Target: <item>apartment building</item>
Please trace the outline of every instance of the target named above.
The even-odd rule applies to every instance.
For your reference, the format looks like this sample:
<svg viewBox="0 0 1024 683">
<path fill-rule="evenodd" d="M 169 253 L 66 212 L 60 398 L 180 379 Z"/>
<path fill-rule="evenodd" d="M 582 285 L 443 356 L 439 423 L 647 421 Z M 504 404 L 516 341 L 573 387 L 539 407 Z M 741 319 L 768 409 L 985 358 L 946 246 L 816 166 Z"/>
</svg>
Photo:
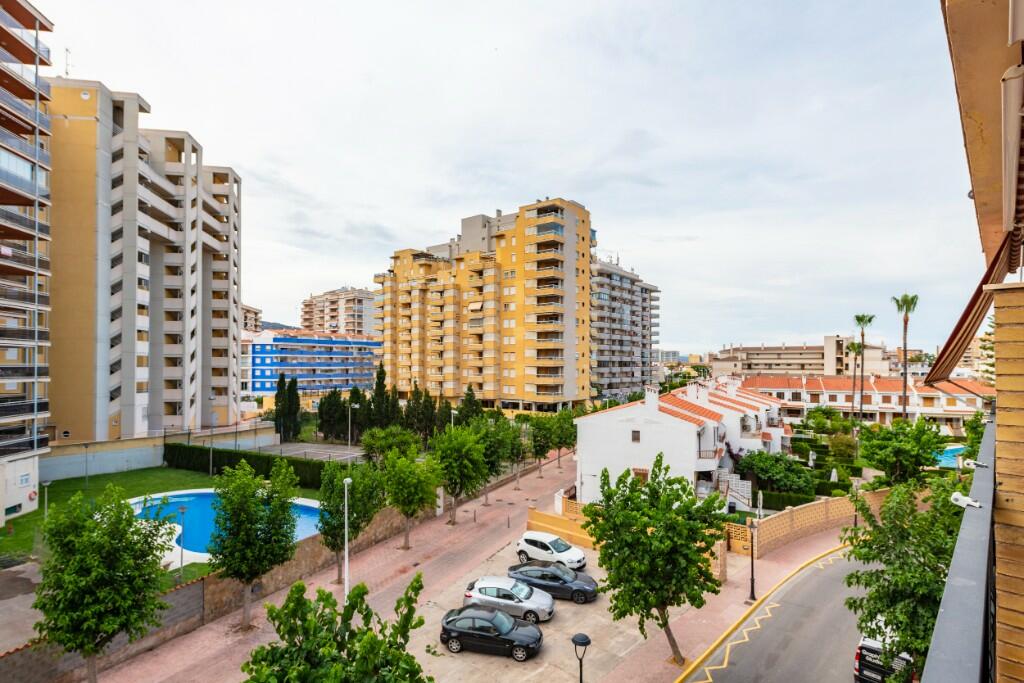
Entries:
<svg viewBox="0 0 1024 683">
<path fill-rule="evenodd" d="M 310 296 L 303 301 L 301 312 L 301 328 L 317 332 L 336 333 L 350 335 L 372 335 L 374 331 L 374 293 L 367 289 L 352 287 L 344 287 Z"/>
<path fill-rule="evenodd" d="M 713 376 L 730 374 L 737 376 L 764 374 L 786 374 L 795 373 L 837 375 L 848 375 L 853 372 L 854 354 L 849 352 L 849 343 L 858 340 L 851 336 L 828 335 L 824 337 L 822 345 L 788 345 L 730 346 L 708 354 Z M 885 359 L 885 346 L 868 344 L 864 354 L 865 374 L 891 375 L 890 363 Z M 858 375 L 861 362 L 858 358 Z"/>
<path fill-rule="evenodd" d="M 250 332 L 257 333 L 263 331 L 262 320 L 262 309 L 247 305 L 241 303 L 242 321 L 242 330 Z"/>
<path fill-rule="evenodd" d="M 243 332 L 241 350 L 241 391 L 246 398 L 264 397 L 263 408 L 273 407 L 266 399 L 276 392 L 278 377 L 283 373 L 288 381 L 295 377 L 302 401 L 309 410 L 313 400 L 334 389 L 346 393 L 355 387 L 365 390 L 372 390 L 376 367 L 376 357 L 382 342 L 361 336 L 311 332 L 304 330 L 269 330 L 259 333 Z"/>
<path fill-rule="evenodd" d="M 609 261 L 598 259 L 591 263 L 591 304 L 590 315 L 592 360 L 591 364 L 592 384 L 597 398 L 622 398 L 651 384 L 653 376 L 653 344 L 657 341 L 659 310 L 659 289 L 645 282 L 635 273 Z"/>
<path fill-rule="evenodd" d="M 0 526 L 9 518 L 37 510 L 39 497 L 38 457 L 49 452 L 47 435 L 42 430 L 49 416 L 51 284 L 51 243 L 50 148 L 51 120 L 47 113 L 51 87 L 40 77 L 39 68 L 50 65 L 50 49 L 38 39 L 40 32 L 52 30 L 52 23 L 30 4 L 19 0 L 0 0 L 0 319 L 0 454 Z"/>
<path fill-rule="evenodd" d="M 860 412 L 860 381 L 852 377 L 830 376 L 762 375 L 746 377 L 741 386 L 748 391 L 757 391 L 782 401 L 781 414 L 784 419 L 791 422 L 803 419 L 809 409 L 818 406 L 833 407 L 845 416 L 859 415 L 865 422 L 887 424 L 903 414 L 902 378 L 865 375 L 864 412 Z M 962 435 L 964 421 L 979 411 L 987 411 L 995 394 L 994 387 L 972 380 L 964 379 L 927 385 L 913 376 L 908 383 L 908 416 L 912 421 L 922 416 L 937 423 L 946 435 Z"/>
<path fill-rule="evenodd" d="M 463 219 L 460 236 L 422 250 L 406 249 L 395 252 L 389 270 L 374 277 L 382 291 L 375 314 L 381 325 L 384 367 L 402 397 L 407 397 L 416 385 L 449 400 L 459 400 L 470 386 L 485 405 L 513 409 L 552 411 L 584 401 L 591 396 L 591 340 L 590 308 L 591 252 L 595 239 L 588 210 L 578 202 L 557 198 L 524 205 L 512 214 L 478 215 Z"/>
<path fill-rule="evenodd" d="M 58 438 L 75 441 L 118 439 L 180 429 L 232 424 L 239 420 L 240 288 L 240 177 L 229 167 L 207 165 L 201 145 L 189 132 L 141 128 L 141 116 L 151 111 L 148 102 L 137 93 L 113 91 L 98 81 L 55 78 L 52 83 L 54 197 L 53 228 L 64 244 L 53 252 L 53 371 L 61 376 L 51 395 L 52 426 Z"/>
</svg>

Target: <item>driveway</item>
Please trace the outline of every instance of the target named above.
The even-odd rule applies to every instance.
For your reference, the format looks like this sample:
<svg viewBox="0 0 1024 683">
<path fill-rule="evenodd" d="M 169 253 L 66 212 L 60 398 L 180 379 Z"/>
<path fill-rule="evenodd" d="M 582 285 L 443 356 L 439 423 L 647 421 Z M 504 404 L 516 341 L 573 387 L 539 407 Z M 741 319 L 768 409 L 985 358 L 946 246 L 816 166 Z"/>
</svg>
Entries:
<svg viewBox="0 0 1024 683">
<path fill-rule="evenodd" d="M 28 562 L 0 571 L 0 626 L 0 654 L 27 643 L 36 635 L 32 625 L 42 616 L 31 607 L 35 597 L 35 589 L 40 580 L 39 564 L 33 562 Z"/>
<path fill-rule="evenodd" d="M 855 593 L 844 585 L 844 578 L 854 566 L 837 552 L 805 569 L 771 596 L 689 679 L 689 683 L 789 683 L 793 681 L 839 682 L 846 683 L 852 679 L 853 654 L 860 639 L 855 617 L 844 605 L 845 598 Z"/>
</svg>

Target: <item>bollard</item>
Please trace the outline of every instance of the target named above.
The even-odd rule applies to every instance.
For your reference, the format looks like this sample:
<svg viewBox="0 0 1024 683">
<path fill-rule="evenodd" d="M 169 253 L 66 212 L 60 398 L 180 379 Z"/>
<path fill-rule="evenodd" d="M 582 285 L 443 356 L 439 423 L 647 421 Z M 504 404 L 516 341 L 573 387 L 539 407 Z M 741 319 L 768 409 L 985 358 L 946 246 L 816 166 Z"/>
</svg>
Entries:
<svg viewBox="0 0 1024 683">
<path fill-rule="evenodd" d="M 473 511 L 473 520 L 475 524 L 477 521 L 477 512 L 475 508 Z"/>
<path fill-rule="evenodd" d="M 507 528 L 511 529 L 510 528 L 510 515 L 507 515 Z"/>
</svg>

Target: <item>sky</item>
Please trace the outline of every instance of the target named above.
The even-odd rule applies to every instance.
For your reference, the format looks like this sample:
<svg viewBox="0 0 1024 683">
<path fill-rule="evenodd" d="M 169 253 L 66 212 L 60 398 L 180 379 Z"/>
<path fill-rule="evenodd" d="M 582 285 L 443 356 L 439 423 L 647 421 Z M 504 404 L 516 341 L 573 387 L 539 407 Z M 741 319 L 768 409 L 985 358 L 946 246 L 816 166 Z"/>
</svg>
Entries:
<svg viewBox="0 0 1024 683">
<path fill-rule="evenodd" d="M 242 299 L 264 310 L 264 320 L 296 324 L 304 296 L 344 285 L 371 286 L 373 274 L 387 269 L 392 251 L 446 241 L 465 216 L 515 208 L 546 196 L 574 199 L 590 209 L 600 257 L 615 258 L 661 289 L 661 346 L 697 354 L 731 343 L 819 343 L 823 335 L 852 332 L 854 313 L 877 314 L 868 339 L 898 345 L 901 325 L 890 297 L 907 291 L 921 296 L 910 326 L 910 346 L 932 350 L 944 341 L 984 269 L 972 203 L 947 45 L 937 2 L 733 2 L 385 2 L 182 0 L 171 4 L 128 0 L 37 0 L 53 23 L 54 75 L 65 72 L 65 48 L 70 50 L 69 74 L 142 94 L 153 107 L 143 126 L 188 130 L 201 142 L 207 163 L 233 166 L 242 176 Z"/>
</svg>

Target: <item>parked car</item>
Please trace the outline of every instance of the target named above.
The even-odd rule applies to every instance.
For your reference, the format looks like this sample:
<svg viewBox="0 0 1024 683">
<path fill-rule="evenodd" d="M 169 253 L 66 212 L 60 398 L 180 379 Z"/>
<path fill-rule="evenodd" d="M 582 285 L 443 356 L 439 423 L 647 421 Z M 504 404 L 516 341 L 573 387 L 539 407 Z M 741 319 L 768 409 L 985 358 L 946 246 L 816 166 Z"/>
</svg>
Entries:
<svg viewBox="0 0 1024 683">
<path fill-rule="evenodd" d="M 536 531 L 526 531 L 517 543 L 517 553 L 521 563 L 525 563 L 531 560 L 541 560 L 558 562 L 571 569 L 583 569 L 586 565 L 586 558 L 582 550 L 573 546 L 554 534 Z"/>
<path fill-rule="evenodd" d="M 554 600 L 550 594 L 507 577 L 485 576 L 469 584 L 464 595 L 463 606 L 478 605 L 503 610 L 512 616 L 519 617 L 531 623 L 549 620 L 554 614 Z"/>
<path fill-rule="evenodd" d="M 570 569 L 558 562 L 531 560 L 532 561 L 508 567 L 508 576 L 532 587 L 541 589 L 556 598 L 570 599 L 579 605 L 596 599 L 598 595 L 598 583 L 587 574 Z"/>
<path fill-rule="evenodd" d="M 514 618 L 501 610 L 473 605 L 448 611 L 442 620 L 440 639 L 452 653 L 458 653 L 464 649 L 510 656 L 518 662 L 524 662 L 540 650 L 543 638 L 540 628 L 524 620 Z"/>
<path fill-rule="evenodd" d="M 863 635 L 855 653 L 854 670 L 854 683 L 875 683 L 888 681 L 893 674 L 913 664 L 908 654 L 901 654 L 895 659 L 891 668 L 883 665 L 882 658 L 882 644 L 878 641 Z"/>
</svg>

